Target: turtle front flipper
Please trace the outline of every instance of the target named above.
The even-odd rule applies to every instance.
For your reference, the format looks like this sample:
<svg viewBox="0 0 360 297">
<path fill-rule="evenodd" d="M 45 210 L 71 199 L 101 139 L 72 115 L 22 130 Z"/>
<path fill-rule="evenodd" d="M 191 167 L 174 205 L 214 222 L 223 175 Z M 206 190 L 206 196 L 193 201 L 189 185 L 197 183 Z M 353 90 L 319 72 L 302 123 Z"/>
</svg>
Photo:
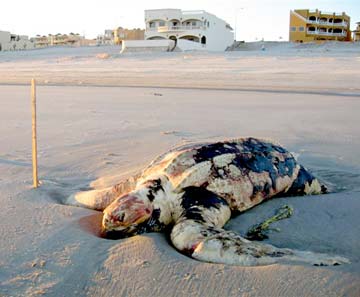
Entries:
<svg viewBox="0 0 360 297">
<path fill-rule="evenodd" d="M 206 224 L 198 222 L 194 220 L 184 220 L 175 225 L 171 233 L 171 240 L 175 247 L 181 252 L 195 259 L 207 262 L 246 266 L 252 266 L 267 265 L 275 263 L 289 263 L 294 262 L 307 263 L 318 266 L 338 265 L 349 262 L 346 258 L 315 253 L 275 247 L 271 245 L 250 241 L 234 233 Z"/>
<path fill-rule="evenodd" d="M 111 187 L 103 189 L 78 192 L 66 198 L 65 204 L 83 207 L 92 209 L 102 211 L 109 205 L 118 197 L 127 193 L 135 189 L 137 179 L 138 175 L 124 180 Z"/>
</svg>

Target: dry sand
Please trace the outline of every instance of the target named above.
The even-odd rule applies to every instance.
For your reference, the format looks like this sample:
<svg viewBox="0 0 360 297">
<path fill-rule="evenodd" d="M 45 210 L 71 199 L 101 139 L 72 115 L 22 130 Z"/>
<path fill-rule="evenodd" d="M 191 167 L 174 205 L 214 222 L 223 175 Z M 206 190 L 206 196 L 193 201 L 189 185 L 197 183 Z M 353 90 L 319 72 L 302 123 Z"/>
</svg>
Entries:
<svg viewBox="0 0 360 297">
<path fill-rule="evenodd" d="M 295 296 L 360 296 L 360 119 L 360 47 L 356 45 L 269 45 L 266 51 L 252 50 L 218 54 L 194 53 L 172 53 L 161 55 L 117 55 L 117 48 L 48 49 L 14 53 L 0 53 L 0 132 L 2 136 L 0 147 L 0 296 Z M 276 199 L 263 204 L 230 221 L 226 228 L 243 233 L 252 225 L 273 214 L 274 209 L 284 204 L 291 204 L 296 211 L 291 218 L 277 223 L 282 232 L 272 233 L 268 242 L 278 246 L 348 256 L 352 264 L 333 267 L 317 267 L 302 265 L 275 265 L 260 267 L 241 267 L 199 262 L 182 255 L 172 248 L 164 234 L 149 234 L 116 241 L 103 239 L 98 236 L 101 213 L 60 204 L 66 196 L 81 189 L 104 187 L 143 166 L 157 155 L 176 145 L 190 141 L 211 140 L 248 135 L 275 139 L 299 156 L 299 160 L 332 187 L 335 193 L 321 196 Z M 33 75 L 39 78 L 38 104 L 39 161 L 41 186 L 38 190 L 31 189 L 31 139 L 29 86 L 23 86 Z"/>
</svg>

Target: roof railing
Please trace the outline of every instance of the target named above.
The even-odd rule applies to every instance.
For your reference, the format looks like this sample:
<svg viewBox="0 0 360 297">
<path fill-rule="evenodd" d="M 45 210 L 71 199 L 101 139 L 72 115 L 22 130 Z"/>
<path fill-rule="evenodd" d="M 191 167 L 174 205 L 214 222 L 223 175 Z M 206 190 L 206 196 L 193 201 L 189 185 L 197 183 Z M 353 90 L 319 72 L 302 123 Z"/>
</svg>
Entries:
<svg viewBox="0 0 360 297">
<path fill-rule="evenodd" d="M 204 14 L 205 12 L 205 10 L 188 10 L 186 11 L 182 11 L 183 14 Z"/>
</svg>

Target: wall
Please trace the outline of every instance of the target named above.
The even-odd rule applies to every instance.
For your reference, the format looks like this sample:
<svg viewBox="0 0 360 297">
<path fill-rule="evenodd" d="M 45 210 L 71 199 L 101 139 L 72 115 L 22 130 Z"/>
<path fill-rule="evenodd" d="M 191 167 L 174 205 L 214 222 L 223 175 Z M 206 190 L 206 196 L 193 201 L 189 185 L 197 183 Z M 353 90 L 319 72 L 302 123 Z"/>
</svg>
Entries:
<svg viewBox="0 0 360 297">
<path fill-rule="evenodd" d="M 300 41 L 304 42 L 308 41 L 312 41 L 314 39 L 311 37 L 306 37 L 306 33 L 305 33 L 307 29 L 306 26 L 306 22 L 301 18 L 297 16 L 292 12 L 290 12 L 290 17 L 289 36 L 289 41 L 294 42 L 300 42 Z M 291 31 L 291 27 L 296 27 L 296 31 L 295 32 Z M 304 31 L 303 32 L 299 31 L 299 27 L 304 27 Z M 304 13 L 302 13 L 301 16 L 304 17 Z"/>
<path fill-rule="evenodd" d="M 226 28 L 226 22 L 212 15 L 208 15 L 207 18 L 210 24 L 205 31 L 204 34 L 206 37 L 206 49 L 213 51 L 225 51 L 227 47 L 232 45 L 234 41 L 234 33 Z"/>
<path fill-rule="evenodd" d="M 10 48 L 10 36 L 11 36 L 10 32 L 2 31 L 0 31 L 0 41 L 1 49 L 2 51 L 9 50 Z"/>
<path fill-rule="evenodd" d="M 187 40 L 183 39 L 179 39 L 177 42 L 177 48 L 178 48 L 183 51 L 188 51 L 197 50 L 202 51 L 207 49 L 200 44 L 200 43 Z"/>
<path fill-rule="evenodd" d="M 175 44 L 175 42 L 171 40 L 124 40 L 122 43 L 122 48 L 121 53 L 130 52 L 160 52 L 169 51 L 173 49 Z"/>
</svg>

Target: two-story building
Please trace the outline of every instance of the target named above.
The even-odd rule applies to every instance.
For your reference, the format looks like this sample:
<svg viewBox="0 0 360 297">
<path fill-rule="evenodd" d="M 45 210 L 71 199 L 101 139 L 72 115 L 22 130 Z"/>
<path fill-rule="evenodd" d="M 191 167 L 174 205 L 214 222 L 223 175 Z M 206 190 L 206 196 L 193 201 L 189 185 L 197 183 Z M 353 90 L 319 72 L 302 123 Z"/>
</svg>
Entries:
<svg viewBox="0 0 360 297">
<path fill-rule="evenodd" d="M 36 49 L 37 48 L 41 48 L 48 47 L 50 44 L 50 40 L 48 36 L 42 35 L 44 36 L 38 35 L 32 38 L 32 39 L 35 44 Z"/>
<path fill-rule="evenodd" d="M 77 46 L 81 45 L 83 40 L 84 40 L 84 37 L 79 34 L 72 33 L 68 34 L 63 34 L 59 33 L 55 35 L 51 34 L 47 35 L 49 36 L 45 36 L 37 35 L 38 36 L 32 38 L 35 44 L 36 49 L 37 48 L 42 48 L 52 46 Z"/>
<path fill-rule="evenodd" d="M 350 18 L 345 12 L 340 13 L 332 12 L 323 12 L 317 9 L 316 10 L 302 9 L 290 11 L 290 29 L 289 40 L 293 42 L 308 42 L 320 40 L 351 41 Z"/>
<path fill-rule="evenodd" d="M 55 35 L 49 35 L 49 39 L 50 43 L 48 43 L 52 46 L 72 46 L 77 45 L 77 46 L 81 45 L 81 41 L 85 38 L 78 33 L 62 34 L 59 33 Z"/>
<path fill-rule="evenodd" d="M 178 40 L 186 40 L 194 42 L 203 48 L 210 51 L 223 51 L 234 42 L 234 35 L 233 30 L 230 25 L 223 20 L 203 10 L 195 11 L 183 11 L 179 9 L 156 9 L 152 10 L 145 10 L 145 24 L 146 22 L 145 37 L 146 40 L 168 39 L 174 40 L 176 44 Z"/>
</svg>

